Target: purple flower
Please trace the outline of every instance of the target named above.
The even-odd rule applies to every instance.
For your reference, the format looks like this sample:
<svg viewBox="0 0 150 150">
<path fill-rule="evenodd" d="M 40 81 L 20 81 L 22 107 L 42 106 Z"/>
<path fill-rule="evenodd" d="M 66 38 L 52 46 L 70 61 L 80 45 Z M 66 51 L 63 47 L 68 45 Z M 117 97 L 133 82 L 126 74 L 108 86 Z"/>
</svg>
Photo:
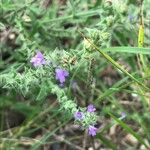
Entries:
<svg viewBox="0 0 150 150">
<path fill-rule="evenodd" d="M 39 50 L 36 55 L 32 58 L 30 62 L 36 67 L 38 66 L 42 66 L 42 65 L 46 64 L 46 62 L 43 55 Z"/>
<path fill-rule="evenodd" d="M 130 14 L 128 16 L 129 21 L 132 22 L 134 18 L 134 16 Z"/>
<path fill-rule="evenodd" d="M 65 71 L 67 70 L 57 68 L 56 70 L 55 68 L 55 76 L 56 80 L 60 80 L 59 81 L 62 86 L 65 81 L 67 76 L 69 75 L 68 71 Z"/>
<path fill-rule="evenodd" d="M 125 112 L 121 112 L 121 116 L 120 119 L 124 119 L 127 115 Z"/>
<path fill-rule="evenodd" d="M 89 106 L 88 104 L 87 111 L 90 112 L 95 112 L 96 110 L 95 106 L 91 104 Z"/>
<path fill-rule="evenodd" d="M 95 136 L 97 132 L 97 128 L 93 126 L 89 126 L 88 130 L 88 134 L 92 136 Z"/>
<path fill-rule="evenodd" d="M 82 120 L 84 117 L 84 113 L 82 112 L 78 112 L 80 111 L 74 113 L 74 118 L 77 120 Z"/>
</svg>

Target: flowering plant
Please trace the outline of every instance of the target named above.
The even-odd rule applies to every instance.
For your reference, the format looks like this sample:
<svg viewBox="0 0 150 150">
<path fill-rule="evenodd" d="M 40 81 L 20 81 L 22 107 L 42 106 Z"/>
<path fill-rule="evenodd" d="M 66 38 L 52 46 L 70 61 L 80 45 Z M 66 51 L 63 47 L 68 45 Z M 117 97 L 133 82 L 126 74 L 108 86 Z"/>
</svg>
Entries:
<svg viewBox="0 0 150 150">
<path fill-rule="evenodd" d="M 68 99 L 66 95 L 63 93 L 65 92 L 62 88 L 62 87 L 66 81 L 67 77 L 69 76 L 69 72 L 66 70 L 59 67 L 60 68 L 56 67 L 58 68 L 55 68 L 55 79 L 60 81 L 60 87 L 56 84 L 50 83 L 54 85 L 51 86 L 53 87 L 52 92 L 53 93 L 57 95 L 62 108 L 63 108 L 67 111 L 74 116 L 76 122 L 77 122 L 83 126 L 83 128 L 88 128 L 89 132 L 89 135 L 95 136 L 97 131 L 97 130 L 98 129 L 93 126 L 96 122 L 96 114 L 94 113 L 96 110 L 96 109 L 93 104 L 88 105 L 87 110 L 85 111 L 77 111 L 77 106 L 74 101 L 68 100 Z M 37 52 L 37 54 L 32 58 L 30 62 L 33 63 L 34 67 L 45 65 L 46 65 L 46 61 L 42 53 L 41 52 Z M 58 90 L 59 92 L 59 93 L 57 92 Z M 81 107 L 80 109 L 82 110 Z"/>
</svg>

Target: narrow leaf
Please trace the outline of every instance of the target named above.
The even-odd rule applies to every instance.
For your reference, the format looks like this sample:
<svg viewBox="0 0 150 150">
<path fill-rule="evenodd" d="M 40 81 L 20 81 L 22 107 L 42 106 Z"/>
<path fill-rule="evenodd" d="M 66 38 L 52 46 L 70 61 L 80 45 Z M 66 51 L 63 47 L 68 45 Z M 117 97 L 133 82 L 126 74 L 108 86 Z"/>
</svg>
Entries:
<svg viewBox="0 0 150 150">
<path fill-rule="evenodd" d="M 113 150 L 117 150 L 116 146 L 109 140 L 100 133 L 99 134 L 98 133 L 96 137 L 101 140 L 102 143 Z"/>
<path fill-rule="evenodd" d="M 103 49 L 102 50 L 102 51 L 107 52 L 113 52 L 126 53 L 141 54 L 143 54 L 150 55 L 150 48 L 146 48 L 132 47 L 111 47 Z"/>
<path fill-rule="evenodd" d="M 133 135 L 141 144 L 145 145 L 146 148 L 150 149 L 150 148 L 144 141 L 141 136 L 136 133 L 136 132 L 131 129 L 133 128 L 131 128 L 126 124 L 122 121 L 114 116 L 113 114 L 109 113 L 109 114 L 118 124 L 124 128 L 124 130 L 125 130 L 129 133 Z"/>
</svg>

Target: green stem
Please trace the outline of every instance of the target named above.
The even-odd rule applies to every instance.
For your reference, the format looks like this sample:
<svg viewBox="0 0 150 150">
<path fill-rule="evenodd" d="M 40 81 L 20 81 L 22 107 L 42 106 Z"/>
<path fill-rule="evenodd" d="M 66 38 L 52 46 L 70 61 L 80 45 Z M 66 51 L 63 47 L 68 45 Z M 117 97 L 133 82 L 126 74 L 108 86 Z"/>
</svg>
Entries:
<svg viewBox="0 0 150 150">
<path fill-rule="evenodd" d="M 84 34 L 79 31 L 82 35 L 91 45 L 92 47 L 93 45 L 93 48 L 97 50 L 104 58 L 110 62 L 110 63 L 121 71 L 134 81 L 140 85 L 146 89 L 144 90 L 150 91 L 150 89 L 144 85 L 144 84 L 139 81 L 133 76 L 129 73 L 121 66 L 116 62 L 108 55 L 100 49 L 92 42 L 83 35 Z"/>
</svg>

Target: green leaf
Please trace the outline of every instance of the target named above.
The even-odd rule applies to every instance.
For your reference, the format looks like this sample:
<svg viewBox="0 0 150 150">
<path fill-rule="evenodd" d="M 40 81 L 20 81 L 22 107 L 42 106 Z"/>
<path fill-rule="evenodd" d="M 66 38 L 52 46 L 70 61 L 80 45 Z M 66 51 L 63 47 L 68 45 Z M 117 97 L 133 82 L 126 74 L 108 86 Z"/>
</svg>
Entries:
<svg viewBox="0 0 150 150">
<path fill-rule="evenodd" d="M 48 94 L 48 90 L 47 86 L 45 86 L 44 82 L 41 86 L 40 90 L 36 98 L 37 102 L 38 101 L 45 99 Z"/>
<path fill-rule="evenodd" d="M 92 47 L 96 50 L 108 61 L 114 66 L 129 77 L 131 78 L 129 79 L 131 79 L 135 82 L 137 83 L 145 89 L 145 90 L 150 91 L 150 88 L 146 86 L 132 75 L 126 70 L 118 63 L 106 53 L 103 51 L 89 39 L 87 39 L 84 35 L 84 34 L 79 31 L 84 38 L 90 43 Z"/>
<path fill-rule="evenodd" d="M 96 135 L 96 139 L 97 137 L 100 141 L 101 140 L 102 143 L 113 150 L 117 150 L 116 146 L 109 140 L 100 133 Z"/>
<path fill-rule="evenodd" d="M 0 23 L 0 30 L 4 30 L 5 29 L 5 25 L 1 22 Z"/>
<path fill-rule="evenodd" d="M 141 136 L 134 131 L 131 129 L 133 128 L 131 128 L 126 124 L 122 121 L 114 116 L 113 114 L 109 113 L 109 114 L 118 124 L 124 128 L 124 130 L 125 130 L 129 133 L 133 135 L 141 144 L 145 145 L 146 148 L 150 149 L 150 148 L 144 141 Z"/>
<path fill-rule="evenodd" d="M 112 52 L 127 53 L 142 54 L 150 55 L 150 48 L 145 48 L 131 47 L 111 47 L 107 48 L 101 50 L 107 52 L 109 52 L 107 51 Z"/>
<path fill-rule="evenodd" d="M 95 99 L 96 103 L 97 104 L 106 98 L 107 98 L 111 95 L 117 91 L 122 89 L 121 88 L 125 87 L 129 84 L 125 84 L 129 78 L 130 77 L 126 77 L 121 80 L 117 82 L 111 87 L 104 92 L 100 94 L 96 100 Z M 123 84 L 125 86 L 120 86 Z M 118 90 L 114 90 L 114 89 L 118 89 Z M 129 81 L 128 83 L 130 83 Z"/>
</svg>

